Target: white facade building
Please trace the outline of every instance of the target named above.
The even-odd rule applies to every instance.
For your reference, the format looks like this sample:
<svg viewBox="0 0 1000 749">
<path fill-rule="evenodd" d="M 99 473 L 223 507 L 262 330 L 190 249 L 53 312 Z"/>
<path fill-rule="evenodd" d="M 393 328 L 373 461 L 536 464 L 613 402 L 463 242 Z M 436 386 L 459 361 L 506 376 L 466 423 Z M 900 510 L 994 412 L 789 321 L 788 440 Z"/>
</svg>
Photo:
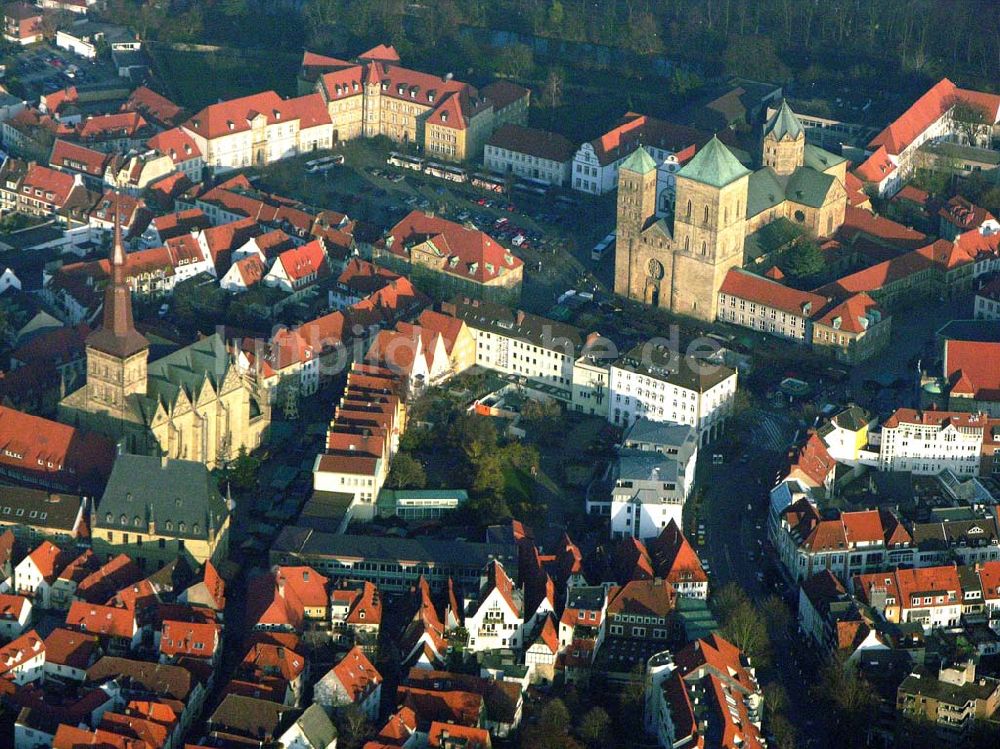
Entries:
<svg viewBox="0 0 1000 749">
<path fill-rule="evenodd" d="M 882 471 L 907 471 L 921 475 L 936 475 L 945 470 L 951 470 L 959 479 L 978 475 L 985 430 L 990 422 L 985 415 L 956 412 L 936 411 L 921 412 L 908 409 L 899 409 L 883 424 L 878 438 L 879 448 L 878 466 Z"/>
<path fill-rule="evenodd" d="M 724 366 L 692 360 L 689 356 L 673 356 L 666 348 L 650 343 L 637 346 L 610 367 L 610 396 L 608 420 L 625 428 L 640 418 L 658 422 L 668 421 L 693 426 L 697 432 L 699 445 L 703 445 L 719 436 L 732 411 L 737 385 L 737 372 Z"/>
<path fill-rule="evenodd" d="M 484 572 L 477 597 L 466 600 L 465 627 L 468 632 L 468 651 L 475 652 L 503 649 L 521 649 L 524 631 L 523 600 L 521 592 L 517 589 L 499 561 L 491 561 Z"/>
<path fill-rule="evenodd" d="M 518 178 L 556 186 L 566 186 L 569 182 L 574 149 L 571 142 L 559 134 L 513 124 L 506 124 L 493 133 L 484 148 L 484 166 L 490 171 L 501 174 L 512 174 Z"/>
</svg>

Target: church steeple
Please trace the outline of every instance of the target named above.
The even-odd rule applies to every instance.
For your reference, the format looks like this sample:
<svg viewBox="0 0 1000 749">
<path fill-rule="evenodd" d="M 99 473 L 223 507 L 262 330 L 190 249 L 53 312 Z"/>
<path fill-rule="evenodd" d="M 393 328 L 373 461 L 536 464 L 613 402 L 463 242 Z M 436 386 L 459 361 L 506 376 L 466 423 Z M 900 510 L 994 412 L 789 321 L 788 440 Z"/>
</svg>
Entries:
<svg viewBox="0 0 1000 749">
<path fill-rule="evenodd" d="M 128 284 L 126 268 L 126 255 L 122 239 L 118 198 L 116 196 L 114 208 L 114 234 L 110 258 L 110 281 L 105 291 L 102 327 L 87 338 L 87 346 L 119 358 L 125 359 L 149 348 L 149 341 L 135 329 L 132 314 L 131 292 Z"/>
</svg>

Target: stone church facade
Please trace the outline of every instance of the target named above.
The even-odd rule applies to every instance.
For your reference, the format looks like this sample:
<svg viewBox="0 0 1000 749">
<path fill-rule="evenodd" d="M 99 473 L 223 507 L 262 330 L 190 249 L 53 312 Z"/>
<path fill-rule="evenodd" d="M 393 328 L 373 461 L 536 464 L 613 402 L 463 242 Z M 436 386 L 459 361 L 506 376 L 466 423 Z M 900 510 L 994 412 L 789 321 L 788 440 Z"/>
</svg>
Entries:
<svg viewBox="0 0 1000 749">
<path fill-rule="evenodd" d="M 102 327 L 91 334 L 86 341 L 87 383 L 59 403 L 59 418 L 63 422 L 98 432 L 120 441 L 126 452 L 198 461 L 212 468 L 236 456 L 240 448 L 253 449 L 261 444 L 271 419 L 266 398 L 258 398 L 251 381 L 239 373 L 223 340 L 217 333 L 149 364 L 149 342 L 134 327 L 120 228 L 116 226 L 111 261 L 111 279 L 105 293 Z"/>
<path fill-rule="evenodd" d="M 759 169 L 751 171 L 716 137 L 710 141 L 678 172 L 672 223 L 657 216 L 657 169 L 654 161 L 641 146 L 620 166 L 617 213 L 617 237 L 615 261 L 615 294 L 702 320 L 716 320 L 719 290 L 730 268 L 743 267 L 745 238 L 765 224 L 785 217 L 815 237 L 831 236 L 843 224 L 847 201 L 845 160 L 805 142 L 805 130 L 785 102 L 763 129 Z"/>
</svg>

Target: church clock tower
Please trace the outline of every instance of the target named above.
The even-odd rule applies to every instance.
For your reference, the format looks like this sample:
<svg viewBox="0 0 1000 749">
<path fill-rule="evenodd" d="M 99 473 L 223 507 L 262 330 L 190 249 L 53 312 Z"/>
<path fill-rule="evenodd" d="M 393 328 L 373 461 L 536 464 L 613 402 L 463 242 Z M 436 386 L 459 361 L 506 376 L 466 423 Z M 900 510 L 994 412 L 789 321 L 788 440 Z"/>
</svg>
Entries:
<svg viewBox="0 0 1000 749">
<path fill-rule="evenodd" d="M 127 411 L 126 401 L 131 394 L 146 394 L 149 341 L 135 329 L 132 314 L 131 294 L 126 273 L 126 254 L 123 246 L 118 205 L 116 200 L 114 234 L 110 259 L 110 280 L 105 292 L 102 327 L 89 335 L 86 341 L 87 379 L 87 410 L 92 413 L 104 412 L 113 419 L 122 419 Z"/>
</svg>

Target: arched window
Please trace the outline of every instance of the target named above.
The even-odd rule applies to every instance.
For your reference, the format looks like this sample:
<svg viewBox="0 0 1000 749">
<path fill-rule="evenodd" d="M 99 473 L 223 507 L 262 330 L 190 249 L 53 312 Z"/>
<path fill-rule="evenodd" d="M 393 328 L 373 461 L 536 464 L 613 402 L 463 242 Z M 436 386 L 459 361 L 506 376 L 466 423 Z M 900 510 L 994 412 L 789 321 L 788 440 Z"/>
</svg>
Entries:
<svg viewBox="0 0 1000 749">
<path fill-rule="evenodd" d="M 724 218 L 725 224 L 727 224 L 728 226 L 729 220 L 729 210 L 727 205 L 724 210 Z"/>
<path fill-rule="evenodd" d="M 693 207 L 692 202 L 690 199 L 687 201 L 686 212 L 686 218 L 691 220 Z"/>
<path fill-rule="evenodd" d="M 708 255 L 707 254 L 707 245 L 706 241 L 702 241 L 701 250 L 701 254 L 704 256 Z"/>
<path fill-rule="evenodd" d="M 704 208 L 703 215 L 703 223 L 707 225 L 709 222 L 709 207 L 707 204 Z"/>
<path fill-rule="evenodd" d="M 686 251 L 690 251 L 690 238 L 689 236 L 685 236 L 684 243 L 684 250 Z"/>
<path fill-rule="evenodd" d="M 833 219 L 832 215 L 828 215 L 827 220 L 827 229 L 826 231 L 827 235 L 831 235 L 833 232 L 833 226 L 832 228 Z"/>
<path fill-rule="evenodd" d="M 139 516 L 135 516 L 133 522 L 135 527 L 141 527 L 141 520 Z"/>
</svg>

